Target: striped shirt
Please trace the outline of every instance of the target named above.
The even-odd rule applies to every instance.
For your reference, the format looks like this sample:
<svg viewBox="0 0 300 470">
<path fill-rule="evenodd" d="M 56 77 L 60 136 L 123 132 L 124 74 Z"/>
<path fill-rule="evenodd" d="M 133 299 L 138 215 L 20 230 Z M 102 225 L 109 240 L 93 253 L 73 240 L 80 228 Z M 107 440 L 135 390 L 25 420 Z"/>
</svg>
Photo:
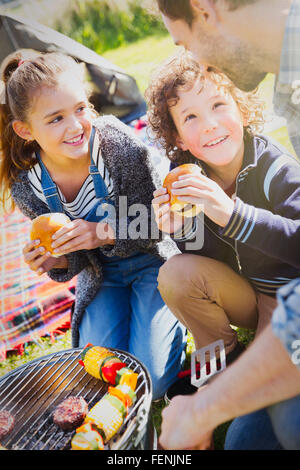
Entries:
<svg viewBox="0 0 300 470">
<path fill-rule="evenodd" d="M 96 201 L 95 191 L 92 176 L 88 174 L 88 176 L 82 185 L 77 195 L 73 201 L 67 203 L 65 196 L 59 187 L 57 187 L 59 197 L 65 212 L 69 216 L 73 219 L 83 218 L 87 215 L 94 205 Z M 101 149 L 99 145 L 99 136 L 97 132 L 95 134 L 92 157 L 106 185 L 110 197 L 114 197 L 113 184 L 107 168 L 105 167 L 101 153 Z M 41 168 L 38 162 L 28 173 L 28 177 L 34 193 L 46 204 L 46 199 L 42 191 L 41 178 Z"/>
</svg>

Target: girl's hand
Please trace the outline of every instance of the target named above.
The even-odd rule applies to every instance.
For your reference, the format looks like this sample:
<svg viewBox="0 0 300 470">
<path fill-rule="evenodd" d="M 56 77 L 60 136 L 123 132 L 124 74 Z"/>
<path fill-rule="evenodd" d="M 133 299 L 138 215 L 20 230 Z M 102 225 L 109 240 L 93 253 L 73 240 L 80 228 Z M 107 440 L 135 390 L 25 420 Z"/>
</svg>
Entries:
<svg viewBox="0 0 300 470">
<path fill-rule="evenodd" d="M 54 268 L 67 268 L 68 264 L 67 258 L 64 256 L 57 258 L 54 257 L 42 247 L 36 247 L 36 245 L 40 243 L 35 240 L 26 244 L 23 250 L 24 261 L 28 265 L 30 269 L 36 272 L 40 275 Z"/>
<path fill-rule="evenodd" d="M 229 221 L 233 212 L 234 202 L 223 190 L 216 182 L 204 175 L 200 174 L 200 175 L 191 176 L 187 175 L 180 176 L 177 181 L 173 183 L 172 187 L 173 187 L 172 193 L 178 196 L 179 200 L 192 204 L 202 204 L 204 212 L 210 219 L 221 227 L 225 227 Z"/>
<path fill-rule="evenodd" d="M 53 241 L 52 246 L 57 254 L 65 254 L 80 250 L 91 250 L 107 244 L 115 244 L 115 235 L 113 229 L 106 223 L 89 222 L 82 219 L 77 219 L 67 224 L 56 232 L 53 236 Z"/>
<path fill-rule="evenodd" d="M 166 233 L 171 234 L 182 228 L 184 220 L 182 216 L 170 210 L 170 204 L 169 202 L 170 198 L 166 188 L 162 187 L 153 192 L 154 199 L 152 200 L 152 204 L 155 215 L 156 222 L 158 227 L 160 231 Z"/>
</svg>

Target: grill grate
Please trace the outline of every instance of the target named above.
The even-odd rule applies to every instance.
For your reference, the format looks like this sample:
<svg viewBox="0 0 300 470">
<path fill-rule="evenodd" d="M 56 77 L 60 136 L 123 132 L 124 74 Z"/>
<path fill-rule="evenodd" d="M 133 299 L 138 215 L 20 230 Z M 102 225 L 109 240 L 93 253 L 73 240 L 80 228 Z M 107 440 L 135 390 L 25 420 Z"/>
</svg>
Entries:
<svg viewBox="0 0 300 470">
<path fill-rule="evenodd" d="M 52 422 L 52 414 L 57 405 L 70 395 L 83 397 L 90 408 L 103 397 L 107 390 L 109 385 L 87 374 L 82 366 L 78 362 L 82 351 L 81 347 L 52 354 L 30 362 L 5 375 L 0 380 L 0 408 L 11 412 L 15 419 L 14 429 L 1 443 L 4 447 L 14 450 L 65 450 L 70 449 L 70 444 L 74 431 L 64 432 Z M 134 405 L 130 410 L 121 428 L 114 438 L 105 445 L 106 449 L 128 449 L 137 447 L 141 438 L 142 433 L 147 425 L 152 396 L 151 380 L 146 369 L 134 356 L 115 349 L 111 350 L 130 368 L 139 375 L 136 390 L 137 399 Z"/>
</svg>

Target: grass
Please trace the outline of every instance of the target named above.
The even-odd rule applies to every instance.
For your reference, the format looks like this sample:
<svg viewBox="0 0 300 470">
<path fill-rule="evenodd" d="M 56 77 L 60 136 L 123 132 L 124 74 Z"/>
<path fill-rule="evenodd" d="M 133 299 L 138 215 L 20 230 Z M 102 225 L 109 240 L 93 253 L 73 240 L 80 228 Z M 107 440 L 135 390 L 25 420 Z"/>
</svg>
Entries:
<svg viewBox="0 0 300 470">
<path fill-rule="evenodd" d="M 0 377 L 4 375 L 14 369 L 32 360 L 42 357 L 42 356 L 54 353 L 58 351 L 69 349 L 71 348 L 71 333 L 69 329 L 65 334 L 57 336 L 54 342 L 49 336 L 43 337 L 34 342 L 25 343 L 24 348 L 24 353 L 21 355 L 14 351 L 9 351 L 5 360 L 0 362 Z"/>
<path fill-rule="evenodd" d="M 109 0 L 75 0 L 71 9 L 57 24 L 55 29 L 90 48 L 101 55 L 104 51 L 110 50 L 133 43 L 140 39 L 154 35 L 167 34 L 160 16 L 151 14 L 138 0 L 128 0 L 125 5 Z"/>
<path fill-rule="evenodd" d="M 117 65 L 136 78 L 139 87 L 142 93 L 145 91 L 150 74 L 156 65 L 169 55 L 174 52 L 175 48 L 170 37 L 150 37 L 125 47 L 121 47 L 104 53 L 103 56 Z M 36 358 L 46 355 L 59 350 L 69 349 L 71 347 L 70 332 L 68 332 L 64 335 L 57 338 L 53 343 L 49 337 L 42 338 L 35 343 L 26 344 L 23 357 L 9 352 L 7 359 L 0 363 L 0 376 L 21 365 Z M 260 86 L 260 92 L 267 102 L 267 108 L 271 107 L 273 84 L 273 76 L 268 76 Z M 291 151 L 293 151 L 287 135 L 286 129 L 282 127 L 270 132 L 271 135 Z M 228 423 L 225 423 L 214 432 L 215 449 L 222 449 Z M 154 421 L 158 434 L 160 433 L 161 417 L 161 411 L 164 406 L 164 402 L 154 403 Z M 238 336 L 240 341 L 247 345 L 253 338 L 254 332 L 242 329 L 237 329 Z M 192 350 L 194 349 L 193 338 L 189 335 L 188 342 L 188 354 L 187 365 Z"/>
</svg>

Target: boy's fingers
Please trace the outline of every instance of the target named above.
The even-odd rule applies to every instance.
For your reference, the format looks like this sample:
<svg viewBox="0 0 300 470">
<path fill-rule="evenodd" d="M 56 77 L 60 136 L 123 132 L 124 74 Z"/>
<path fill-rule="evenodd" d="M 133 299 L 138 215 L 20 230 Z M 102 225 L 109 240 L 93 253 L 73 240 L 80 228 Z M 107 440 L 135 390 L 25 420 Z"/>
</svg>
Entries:
<svg viewBox="0 0 300 470">
<path fill-rule="evenodd" d="M 177 197 L 184 196 L 188 197 L 195 196 L 198 194 L 198 190 L 192 187 L 185 187 L 183 188 L 177 189 L 172 190 L 172 194 Z"/>
<path fill-rule="evenodd" d="M 178 180 L 172 184 L 172 192 L 174 190 L 173 189 L 182 188 L 190 186 L 195 188 L 211 190 L 211 191 L 215 190 L 215 185 L 216 183 L 214 181 L 204 177 L 206 179 L 201 179 L 198 177 L 194 177 L 188 176 L 184 178 L 179 180 Z"/>
<path fill-rule="evenodd" d="M 177 196 L 178 199 L 183 200 L 182 197 L 186 197 L 190 199 L 192 197 L 199 197 L 197 198 L 205 197 L 209 197 L 211 198 L 213 193 L 209 190 L 205 188 L 204 189 L 191 186 L 187 186 L 179 189 L 176 189 L 172 190 L 172 194 Z"/>
<path fill-rule="evenodd" d="M 157 210 L 157 214 L 156 214 L 158 218 L 159 218 L 164 215 L 169 213 L 170 208 L 170 204 L 168 203 L 160 205 L 159 209 Z"/>
<path fill-rule="evenodd" d="M 201 173 L 197 174 L 195 174 L 193 175 L 189 174 L 181 175 L 178 177 L 177 181 L 179 181 L 192 178 L 196 179 L 203 182 L 209 180 L 209 178 L 203 174 Z"/>
<path fill-rule="evenodd" d="M 164 194 L 166 195 L 159 196 L 153 199 L 152 202 L 153 207 L 157 208 L 161 205 L 168 202 L 170 198 L 169 195 L 170 194 Z"/>
<path fill-rule="evenodd" d="M 167 193 L 167 189 L 163 187 L 157 189 L 153 192 L 153 196 L 156 197 L 163 195 Z"/>
</svg>

